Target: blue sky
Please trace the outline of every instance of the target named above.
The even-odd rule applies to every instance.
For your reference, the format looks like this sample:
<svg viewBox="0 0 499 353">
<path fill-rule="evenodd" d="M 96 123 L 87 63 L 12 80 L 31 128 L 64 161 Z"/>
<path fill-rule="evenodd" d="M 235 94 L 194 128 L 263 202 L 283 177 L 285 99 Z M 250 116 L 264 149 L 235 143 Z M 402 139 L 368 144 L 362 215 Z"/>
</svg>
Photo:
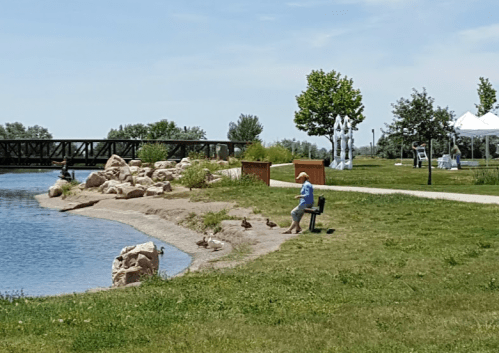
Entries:
<svg viewBox="0 0 499 353">
<path fill-rule="evenodd" d="M 60 1 L 0 0 L 0 123 L 19 121 L 28 126 L 37 124 L 48 128 L 55 138 L 104 138 L 109 130 L 122 124 L 149 123 L 165 118 L 182 126 L 200 126 L 211 140 L 225 140 L 230 122 L 236 122 L 241 113 L 257 115 L 264 128 L 261 138 L 268 144 L 287 137 L 310 141 L 321 147 L 332 148 L 326 137 L 312 137 L 296 128 L 293 121 L 297 106 L 295 96 L 306 90 L 306 76 L 313 70 L 336 71 L 354 80 L 354 87 L 361 90 L 366 118 L 354 134 L 355 146 L 365 146 L 372 141 L 372 128 L 377 139 L 384 124 L 392 121 L 392 104 L 402 97 L 409 98 L 414 87 L 420 92 L 424 86 L 437 105 L 451 108 L 457 117 L 469 110 L 476 114 L 477 88 L 480 76 L 486 77 L 499 91 L 499 2 L 484 0 L 416 0 L 258 1 L 104 1 Z"/>
</svg>

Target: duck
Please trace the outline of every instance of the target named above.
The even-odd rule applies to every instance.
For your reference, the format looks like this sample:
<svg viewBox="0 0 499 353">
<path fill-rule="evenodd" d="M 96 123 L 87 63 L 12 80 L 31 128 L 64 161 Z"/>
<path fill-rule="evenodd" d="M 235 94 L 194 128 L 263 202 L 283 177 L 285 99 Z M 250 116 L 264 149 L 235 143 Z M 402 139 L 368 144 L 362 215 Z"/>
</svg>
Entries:
<svg viewBox="0 0 499 353">
<path fill-rule="evenodd" d="M 208 246 L 214 249 L 214 251 L 216 251 L 223 248 L 224 244 L 223 242 L 219 240 L 213 239 L 210 237 L 209 236 L 208 242 Z"/>
<path fill-rule="evenodd" d="M 196 241 L 196 245 L 199 247 L 200 246 L 204 246 L 206 248 L 208 246 L 208 242 L 206 241 L 206 237 L 203 237 L 203 239 L 197 242 Z"/>
<path fill-rule="evenodd" d="M 164 247 L 162 246 L 158 252 L 158 255 L 163 255 L 164 253 Z"/>
<path fill-rule="evenodd" d="M 248 222 L 246 221 L 246 217 L 244 217 L 244 219 L 241 224 L 241 226 L 245 228 L 245 230 L 249 228 L 252 228 L 252 225 Z"/>
<path fill-rule="evenodd" d="M 277 226 L 277 224 L 276 223 L 269 221 L 268 217 L 267 220 L 266 225 L 272 229 L 274 229 L 272 228 Z"/>
</svg>

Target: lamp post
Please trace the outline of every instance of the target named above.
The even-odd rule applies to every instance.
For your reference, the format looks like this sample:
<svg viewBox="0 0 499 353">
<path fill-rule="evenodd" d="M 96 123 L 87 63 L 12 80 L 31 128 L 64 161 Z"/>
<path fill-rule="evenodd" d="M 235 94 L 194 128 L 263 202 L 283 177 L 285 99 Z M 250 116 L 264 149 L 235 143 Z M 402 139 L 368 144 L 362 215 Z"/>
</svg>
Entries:
<svg viewBox="0 0 499 353">
<path fill-rule="evenodd" d="M 372 129 L 373 136 L 372 151 L 374 152 L 373 155 L 375 152 L 375 131 L 376 130 Z M 374 157 L 374 155 L 371 156 Z"/>
</svg>

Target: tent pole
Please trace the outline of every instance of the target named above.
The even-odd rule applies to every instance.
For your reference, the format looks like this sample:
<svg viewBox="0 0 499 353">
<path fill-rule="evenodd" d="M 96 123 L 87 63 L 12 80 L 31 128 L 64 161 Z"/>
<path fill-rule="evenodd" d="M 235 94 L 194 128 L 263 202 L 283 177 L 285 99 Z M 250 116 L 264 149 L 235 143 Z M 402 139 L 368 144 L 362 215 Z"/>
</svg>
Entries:
<svg viewBox="0 0 499 353">
<path fill-rule="evenodd" d="M 473 135 L 471 138 L 471 154 L 472 160 L 474 160 L 473 155 Z"/>
<path fill-rule="evenodd" d="M 486 166 L 488 167 L 489 151 L 489 137 L 487 134 L 486 139 Z"/>
</svg>

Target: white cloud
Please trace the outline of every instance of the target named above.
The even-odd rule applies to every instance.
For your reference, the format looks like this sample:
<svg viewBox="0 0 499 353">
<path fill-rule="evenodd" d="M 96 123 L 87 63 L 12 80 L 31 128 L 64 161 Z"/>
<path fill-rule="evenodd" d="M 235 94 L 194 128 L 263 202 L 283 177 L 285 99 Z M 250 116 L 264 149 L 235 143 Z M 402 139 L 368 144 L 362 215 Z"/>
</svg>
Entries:
<svg viewBox="0 0 499 353">
<path fill-rule="evenodd" d="M 493 41 L 499 39 L 499 24 L 495 24 L 491 25 L 485 26 L 464 30 L 459 32 L 459 35 L 464 42 L 469 43 L 479 43 Z"/>
<path fill-rule="evenodd" d="M 174 18 L 182 21 L 191 22 L 206 22 L 208 19 L 208 17 L 204 15 L 195 14 L 189 13 L 177 13 L 170 15 Z"/>
<path fill-rule="evenodd" d="M 276 17 L 272 16 L 265 15 L 261 15 L 260 17 L 259 15 L 259 20 L 262 21 L 272 21 L 276 20 Z"/>
</svg>

